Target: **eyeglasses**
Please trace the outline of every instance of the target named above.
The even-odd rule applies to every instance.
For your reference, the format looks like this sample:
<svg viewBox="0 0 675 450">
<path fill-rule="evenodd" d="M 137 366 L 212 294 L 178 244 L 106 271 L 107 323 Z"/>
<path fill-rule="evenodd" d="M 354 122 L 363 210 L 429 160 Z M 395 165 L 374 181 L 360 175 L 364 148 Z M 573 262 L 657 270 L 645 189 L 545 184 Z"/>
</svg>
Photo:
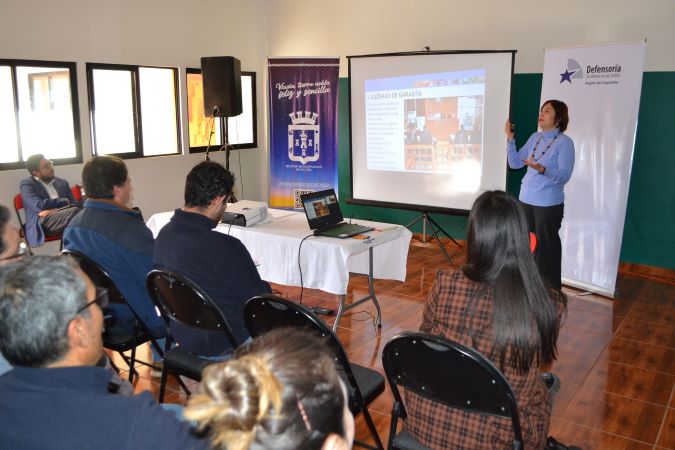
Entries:
<svg viewBox="0 0 675 450">
<path fill-rule="evenodd" d="M 46 161 L 43 165 L 42 163 L 38 168 L 40 169 L 44 169 L 49 168 L 54 166 L 54 165 L 53 161 L 49 160 L 50 161 Z"/>
<path fill-rule="evenodd" d="M 76 312 L 76 316 L 82 312 L 95 303 L 102 309 L 107 308 L 109 305 L 108 291 L 106 288 L 96 287 L 96 295 L 94 299 L 78 309 Z"/>
<path fill-rule="evenodd" d="M 15 254 L 2 258 L 0 258 L 0 261 L 6 261 L 22 257 L 27 255 L 30 254 L 27 246 L 25 242 L 20 242 L 20 243 Z"/>
</svg>

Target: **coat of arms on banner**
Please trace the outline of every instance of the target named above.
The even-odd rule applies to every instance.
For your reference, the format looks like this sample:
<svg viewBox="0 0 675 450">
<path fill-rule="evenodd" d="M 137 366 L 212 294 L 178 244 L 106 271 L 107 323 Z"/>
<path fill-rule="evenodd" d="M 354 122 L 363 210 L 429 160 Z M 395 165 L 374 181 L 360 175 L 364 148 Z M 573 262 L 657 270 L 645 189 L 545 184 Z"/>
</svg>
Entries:
<svg viewBox="0 0 675 450">
<path fill-rule="evenodd" d="M 307 111 L 297 111 L 289 114 L 292 124 L 288 126 L 288 156 L 291 161 L 299 162 L 304 165 L 309 162 L 313 162 L 318 160 L 320 156 L 320 127 L 317 123 L 318 114 Z"/>
</svg>

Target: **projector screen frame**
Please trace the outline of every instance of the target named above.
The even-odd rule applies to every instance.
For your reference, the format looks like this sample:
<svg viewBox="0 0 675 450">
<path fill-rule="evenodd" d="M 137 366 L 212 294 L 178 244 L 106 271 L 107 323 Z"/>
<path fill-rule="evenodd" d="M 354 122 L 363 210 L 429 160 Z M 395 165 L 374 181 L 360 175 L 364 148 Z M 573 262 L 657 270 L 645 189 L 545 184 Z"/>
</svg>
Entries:
<svg viewBox="0 0 675 450">
<path fill-rule="evenodd" d="M 513 87 L 516 49 L 510 50 L 444 50 L 434 51 L 430 50 L 353 55 L 345 56 L 348 60 L 348 71 L 349 93 L 348 103 L 349 109 L 349 142 L 350 164 L 350 194 L 345 200 L 347 204 L 407 210 L 412 211 L 459 216 L 468 216 L 470 211 L 466 209 L 443 207 L 431 205 L 403 203 L 358 198 L 354 198 L 354 157 L 352 128 L 352 90 L 351 86 L 352 74 L 352 68 L 351 64 L 352 58 L 366 58 L 412 56 L 441 55 L 448 54 L 491 54 L 496 53 L 511 54 L 511 66 L 508 111 L 508 117 L 510 118 L 512 109 Z M 505 165 L 505 184 L 507 187 L 509 174 L 508 165 Z"/>
</svg>

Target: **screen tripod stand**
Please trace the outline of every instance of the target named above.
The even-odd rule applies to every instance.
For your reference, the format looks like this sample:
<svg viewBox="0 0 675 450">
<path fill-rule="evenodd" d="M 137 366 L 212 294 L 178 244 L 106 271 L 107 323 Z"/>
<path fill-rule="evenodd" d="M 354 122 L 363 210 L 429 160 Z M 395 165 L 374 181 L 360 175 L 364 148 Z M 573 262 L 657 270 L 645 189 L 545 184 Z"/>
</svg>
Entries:
<svg viewBox="0 0 675 450">
<path fill-rule="evenodd" d="M 462 245 L 449 235 L 427 212 L 423 212 L 421 216 L 418 217 L 408 224 L 405 228 L 411 229 L 412 226 L 421 221 L 423 226 L 423 238 L 422 242 L 426 243 L 426 228 L 428 226 L 432 233 L 432 239 L 435 239 L 442 251 L 449 264 L 452 264 L 452 260 L 441 240 L 438 235 L 438 231 L 442 232 L 448 238 L 458 247 L 462 249 Z"/>
</svg>

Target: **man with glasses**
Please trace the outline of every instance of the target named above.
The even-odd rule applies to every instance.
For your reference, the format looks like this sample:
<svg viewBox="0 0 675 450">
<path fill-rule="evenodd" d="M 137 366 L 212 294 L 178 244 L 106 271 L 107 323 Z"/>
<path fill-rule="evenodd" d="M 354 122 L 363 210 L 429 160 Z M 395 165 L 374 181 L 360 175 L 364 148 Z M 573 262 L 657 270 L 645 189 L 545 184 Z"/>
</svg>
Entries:
<svg viewBox="0 0 675 450">
<path fill-rule="evenodd" d="M 36 256 L 17 260 L 3 267 L 0 273 L 0 349 L 14 368 L 0 377 L 0 440 L 3 448 L 42 449 L 98 448 L 103 449 L 145 448 L 180 449 L 206 448 L 207 444 L 192 435 L 188 425 L 156 403 L 147 391 L 131 398 L 108 391 L 112 373 L 96 365 L 103 355 L 102 341 L 103 317 L 101 307 L 105 307 L 106 298 L 105 291 L 99 291 L 71 258 L 62 256 Z"/>
<path fill-rule="evenodd" d="M 9 223 L 9 210 L 4 206 L 0 204 L 0 270 L 5 265 L 25 256 L 29 256 L 25 242 L 20 238 L 19 231 Z M 133 386 L 129 383 L 121 379 L 117 373 L 113 369 L 107 356 L 105 356 L 96 364 L 100 367 L 104 367 L 113 373 L 113 378 L 110 383 L 115 386 L 118 392 L 125 395 L 133 395 Z M 12 367 L 0 352 L 0 376 L 12 368 Z M 107 294 L 107 290 L 99 292 L 97 289 L 97 298 L 101 298 L 98 306 L 107 307 L 107 300 L 103 300 L 102 296 Z"/>
<path fill-rule="evenodd" d="M 68 223 L 79 210 L 69 184 L 65 179 L 55 177 L 53 163 L 45 158 L 43 154 L 35 154 L 26 159 L 26 167 L 31 176 L 22 180 L 20 184 L 20 189 L 25 211 L 25 232 L 28 243 L 32 246 L 42 246 L 46 237 L 61 235 Z"/>
</svg>

